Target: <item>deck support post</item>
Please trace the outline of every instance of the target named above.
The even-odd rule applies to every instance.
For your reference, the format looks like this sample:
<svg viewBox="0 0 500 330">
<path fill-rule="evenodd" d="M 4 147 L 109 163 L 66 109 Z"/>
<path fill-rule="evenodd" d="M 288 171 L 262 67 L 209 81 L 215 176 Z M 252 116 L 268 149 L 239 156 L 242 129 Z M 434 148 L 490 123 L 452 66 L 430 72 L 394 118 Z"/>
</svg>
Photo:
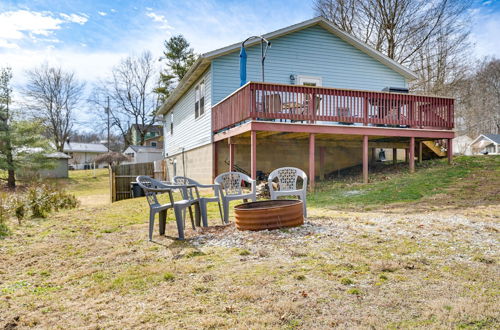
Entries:
<svg viewBox="0 0 500 330">
<path fill-rule="evenodd" d="M 229 144 L 229 170 L 230 172 L 234 171 L 234 160 L 235 148 L 235 144 L 230 141 Z"/>
<path fill-rule="evenodd" d="M 409 169 L 410 173 L 414 173 L 415 171 L 415 157 L 414 152 L 415 154 L 415 139 L 414 137 L 410 137 L 410 141 L 409 156 Z"/>
<path fill-rule="evenodd" d="M 397 148 L 393 148 L 392 150 L 392 154 L 393 162 L 394 165 L 397 164 Z"/>
<path fill-rule="evenodd" d="M 447 139 L 447 148 L 448 164 L 451 165 L 453 156 L 453 154 L 452 139 Z"/>
<path fill-rule="evenodd" d="M 319 172 L 320 170 L 319 176 L 321 180 L 324 180 L 326 175 L 325 172 L 325 147 L 320 147 L 319 150 L 320 161 L 320 165 Z"/>
<path fill-rule="evenodd" d="M 315 134 L 310 134 L 309 137 L 309 174 L 310 190 L 314 192 L 315 186 Z"/>
<path fill-rule="evenodd" d="M 409 161 L 409 148 L 405 148 L 405 163 L 408 163 Z"/>
<path fill-rule="evenodd" d="M 256 170 L 257 172 L 256 165 L 256 161 L 257 157 L 256 150 L 257 143 L 256 138 L 256 131 L 251 130 L 251 141 L 250 145 L 251 149 L 251 178 L 254 180 L 256 180 Z"/>
<path fill-rule="evenodd" d="M 421 140 L 418 144 L 418 162 L 421 163 L 422 163 L 423 157 L 423 143 Z"/>
<path fill-rule="evenodd" d="M 362 158 L 363 160 L 363 167 L 362 165 L 363 171 L 363 183 L 368 183 L 368 144 L 368 137 L 369 136 L 365 135 L 363 137 L 363 148 L 362 146 L 363 154 Z"/>
<path fill-rule="evenodd" d="M 218 174 L 218 158 L 217 147 L 217 143 L 215 140 L 212 144 L 212 181 L 213 183 Z"/>
</svg>

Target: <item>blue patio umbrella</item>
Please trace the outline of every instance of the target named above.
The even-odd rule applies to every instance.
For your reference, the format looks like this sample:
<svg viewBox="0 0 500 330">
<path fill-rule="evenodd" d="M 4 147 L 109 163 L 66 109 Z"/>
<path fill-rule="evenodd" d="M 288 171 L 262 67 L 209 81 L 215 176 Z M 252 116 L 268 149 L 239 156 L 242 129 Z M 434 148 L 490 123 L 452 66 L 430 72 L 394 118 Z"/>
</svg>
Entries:
<svg viewBox="0 0 500 330">
<path fill-rule="evenodd" d="M 242 86 L 246 84 L 247 80 L 247 72 L 246 68 L 247 62 L 247 54 L 244 46 L 242 44 L 240 52 L 240 86 Z"/>
</svg>

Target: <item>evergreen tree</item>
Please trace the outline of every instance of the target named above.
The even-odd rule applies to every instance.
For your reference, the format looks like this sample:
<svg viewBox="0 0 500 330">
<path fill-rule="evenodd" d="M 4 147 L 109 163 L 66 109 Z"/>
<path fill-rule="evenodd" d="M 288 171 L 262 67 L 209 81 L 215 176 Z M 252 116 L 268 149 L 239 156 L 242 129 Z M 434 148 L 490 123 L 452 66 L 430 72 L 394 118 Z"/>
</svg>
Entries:
<svg viewBox="0 0 500 330">
<path fill-rule="evenodd" d="M 15 188 L 16 184 L 16 173 L 24 170 L 35 171 L 39 169 L 51 167 L 52 163 L 45 155 L 49 150 L 49 145 L 47 140 L 42 137 L 43 127 L 41 123 L 37 121 L 19 120 L 19 114 L 14 111 L 11 106 L 12 102 L 12 90 L 10 86 L 12 75 L 10 68 L 2 68 L 0 71 L 0 170 L 7 171 L 8 176 L 7 181 L 9 188 Z"/>
<path fill-rule="evenodd" d="M 160 73 L 159 86 L 154 91 L 159 94 L 163 101 L 169 96 L 175 84 L 179 82 L 183 78 L 197 58 L 188 41 L 181 35 L 177 35 L 172 37 L 164 42 L 165 49 L 163 53 L 164 57 L 167 61 L 167 68 Z"/>
</svg>

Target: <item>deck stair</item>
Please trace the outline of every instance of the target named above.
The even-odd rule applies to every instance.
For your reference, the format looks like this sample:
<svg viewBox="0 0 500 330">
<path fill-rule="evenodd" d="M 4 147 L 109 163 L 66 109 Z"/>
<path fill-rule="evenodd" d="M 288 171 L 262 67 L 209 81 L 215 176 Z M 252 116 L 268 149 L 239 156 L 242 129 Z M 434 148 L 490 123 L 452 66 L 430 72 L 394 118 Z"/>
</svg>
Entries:
<svg viewBox="0 0 500 330">
<path fill-rule="evenodd" d="M 447 155 L 447 151 L 442 149 L 442 147 L 435 142 L 437 141 L 423 141 L 423 144 L 425 147 L 423 151 L 424 155 L 424 159 L 427 158 L 431 158 L 442 157 L 446 157 Z"/>
<path fill-rule="evenodd" d="M 234 170 L 237 172 L 239 172 L 247 175 L 250 176 L 250 173 L 242 168 L 236 164 L 232 165 L 234 166 Z M 229 160 L 226 159 L 225 162 L 225 164 L 229 166 Z"/>
</svg>

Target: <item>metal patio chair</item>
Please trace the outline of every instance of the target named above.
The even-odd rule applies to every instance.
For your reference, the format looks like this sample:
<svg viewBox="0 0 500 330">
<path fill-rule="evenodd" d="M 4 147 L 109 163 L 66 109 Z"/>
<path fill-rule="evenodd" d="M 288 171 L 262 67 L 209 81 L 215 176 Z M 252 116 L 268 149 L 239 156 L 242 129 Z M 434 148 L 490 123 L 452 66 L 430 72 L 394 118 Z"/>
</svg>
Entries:
<svg viewBox="0 0 500 330">
<path fill-rule="evenodd" d="M 281 196 L 297 196 L 303 203 L 303 207 L 304 217 L 307 217 L 306 197 L 307 187 L 307 177 L 306 173 L 302 170 L 294 167 L 284 167 L 276 169 L 269 174 L 268 179 L 268 185 L 270 193 L 271 199 L 274 200 Z M 302 188 L 298 189 L 297 186 L 297 182 L 299 177 L 303 179 Z M 274 189 L 273 182 L 276 178 L 277 179 L 278 187 L 277 191 Z"/>
<path fill-rule="evenodd" d="M 256 182 L 248 176 L 242 173 L 238 172 L 227 172 L 221 174 L 215 178 L 215 183 L 221 186 L 220 192 L 223 206 L 224 214 L 224 222 L 227 223 L 229 222 L 229 205 L 230 201 L 235 200 L 244 200 L 245 203 L 249 199 L 256 202 Z M 244 193 L 242 189 L 242 182 L 248 182 L 251 186 L 250 193 Z"/>
<path fill-rule="evenodd" d="M 202 220 L 204 228 L 208 226 L 207 204 L 211 202 L 217 202 L 222 222 L 224 223 L 224 220 L 221 206 L 220 197 L 220 186 L 217 184 L 202 184 L 190 178 L 182 176 L 175 176 L 172 181 L 176 184 L 185 184 L 183 185 L 189 184 L 194 185 L 199 188 L 210 188 L 214 191 L 214 196 L 210 197 L 198 197 Z"/>
<path fill-rule="evenodd" d="M 186 209 L 189 210 L 192 226 L 195 230 L 195 226 L 191 206 L 197 201 L 194 199 L 186 199 L 184 198 L 187 194 L 187 188 L 183 185 L 171 185 L 163 183 L 148 176 L 138 176 L 136 180 L 139 186 L 143 189 L 150 208 L 149 227 L 149 241 L 152 241 L 155 215 L 159 212 L 159 231 L 160 235 L 165 235 L 166 219 L 168 209 L 173 209 L 174 211 L 178 232 L 178 236 L 180 240 L 184 240 L 184 227 L 185 227 L 183 214 Z M 164 193 L 168 193 L 170 203 L 160 204 L 156 195 Z M 173 190 L 180 190 L 184 199 L 175 201 L 173 195 Z"/>
</svg>

